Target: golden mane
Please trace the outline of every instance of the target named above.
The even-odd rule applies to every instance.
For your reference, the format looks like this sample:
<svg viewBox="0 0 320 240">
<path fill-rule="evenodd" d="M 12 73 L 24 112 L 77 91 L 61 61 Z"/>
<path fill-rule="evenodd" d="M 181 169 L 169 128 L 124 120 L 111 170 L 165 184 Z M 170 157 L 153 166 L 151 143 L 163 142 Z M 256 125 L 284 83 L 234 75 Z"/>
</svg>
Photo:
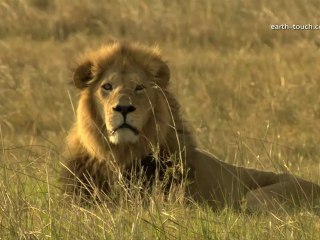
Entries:
<svg viewBox="0 0 320 240">
<path fill-rule="evenodd" d="M 77 118 L 75 123 L 67 138 L 68 152 L 70 153 L 69 160 L 66 165 L 69 169 L 64 174 L 66 178 L 72 178 L 68 171 L 77 172 L 88 171 L 98 179 L 106 179 L 110 178 L 110 172 L 114 171 L 115 164 L 122 169 L 129 168 L 138 161 L 155 153 L 166 156 L 194 148 L 194 142 L 193 138 L 185 124 L 181 118 L 179 112 L 180 107 L 174 96 L 168 90 L 168 83 L 170 76 L 169 69 L 166 64 L 162 59 L 158 47 L 148 48 L 138 44 L 133 44 L 115 43 L 111 45 L 101 47 L 98 51 L 91 52 L 80 57 L 77 68 L 74 73 L 74 84 L 80 91 L 79 101 L 76 114 Z M 153 107 L 152 115 L 143 128 L 144 136 L 139 138 L 138 142 L 122 145 L 115 145 L 109 142 L 107 138 L 106 128 L 100 111 L 97 107 L 97 102 L 95 94 L 96 88 L 96 83 L 100 81 L 106 69 L 114 65 L 118 65 L 121 72 L 124 66 L 132 65 L 139 66 L 142 70 L 154 84 L 155 92 L 156 96 L 155 101 L 151 103 Z"/>
<path fill-rule="evenodd" d="M 74 77 L 75 85 L 81 88 L 79 103 L 77 111 L 77 120 L 74 133 L 68 137 L 69 148 L 79 147 L 79 142 L 86 152 L 90 154 L 90 157 L 95 158 L 100 161 L 112 153 L 114 159 L 120 163 L 126 163 L 131 161 L 123 161 L 125 152 L 122 146 L 112 146 L 106 140 L 104 133 L 104 124 L 95 105 L 94 94 L 94 82 L 99 80 L 104 71 L 113 63 L 126 64 L 136 64 L 142 67 L 143 71 L 156 79 L 157 88 L 159 87 L 157 102 L 153 103 L 154 108 L 153 117 L 157 119 L 152 121 L 144 127 L 146 127 L 145 132 L 147 136 L 136 143 L 125 147 L 129 147 L 135 155 L 133 158 L 141 158 L 151 153 L 154 147 L 159 147 L 168 148 L 168 146 L 174 146 L 178 144 L 177 132 L 189 133 L 188 132 L 179 115 L 179 106 L 173 95 L 167 89 L 170 72 L 166 65 L 158 65 L 164 63 L 160 56 L 160 52 L 158 47 L 149 48 L 136 44 L 131 45 L 118 43 L 114 43 L 113 45 L 101 47 L 98 51 L 82 56 L 79 66 L 86 66 L 90 65 L 91 70 L 90 75 L 90 80 L 84 83 L 90 86 L 83 90 L 83 82 L 78 79 L 80 75 L 75 72 Z M 160 131 L 156 132 L 151 129 L 156 122 Z M 172 152 L 178 150 L 174 148 Z"/>
</svg>

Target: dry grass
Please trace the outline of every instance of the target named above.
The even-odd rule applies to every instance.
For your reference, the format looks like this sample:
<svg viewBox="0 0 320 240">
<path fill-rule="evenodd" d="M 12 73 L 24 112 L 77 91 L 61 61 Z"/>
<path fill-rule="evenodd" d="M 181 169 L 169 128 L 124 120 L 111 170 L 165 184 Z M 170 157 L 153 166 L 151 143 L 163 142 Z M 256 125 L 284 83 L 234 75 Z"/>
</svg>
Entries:
<svg viewBox="0 0 320 240">
<path fill-rule="evenodd" d="M 0 5 L 0 140 L 0 239 L 235 239 L 319 239 L 320 221 L 319 216 L 305 210 L 295 210 L 289 214 L 272 214 L 249 216 L 226 209 L 217 213 L 198 206 L 181 207 L 177 202 L 166 203 L 154 198 L 150 206 L 144 207 L 131 200 L 112 207 L 104 205 L 81 208 L 64 200 L 60 193 L 57 180 L 59 164 L 63 157 L 64 139 L 74 119 L 73 107 L 76 103 L 76 93 L 71 85 L 71 68 L 78 53 L 116 39 L 134 40 L 149 44 L 158 43 L 167 59 L 172 71 L 172 87 L 183 106 L 183 113 L 193 126 L 200 145 L 229 162 L 241 165 L 280 171 L 288 171 L 319 183 L 320 175 L 320 150 L 319 146 L 320 112 L 319 31 L 272 31 L 269 25 L 278 23 L 297 24 L 319 24 L 320 14 L 318 1 L 256 1 L 252 0 L 206 1 L 135 1 L 114 0 L 110 2 L 81 0 L 75 2 L 58 0 L 1 0 Z"/>
</svg>

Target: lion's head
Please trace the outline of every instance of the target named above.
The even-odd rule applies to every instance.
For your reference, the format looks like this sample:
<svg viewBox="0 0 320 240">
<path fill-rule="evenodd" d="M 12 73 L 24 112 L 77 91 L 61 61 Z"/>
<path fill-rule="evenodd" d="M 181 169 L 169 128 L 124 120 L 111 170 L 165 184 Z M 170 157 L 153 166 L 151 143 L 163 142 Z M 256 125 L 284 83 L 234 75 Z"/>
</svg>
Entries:
<svg viewBox="0 0 320 240">
<path fill-rule="evenodd" d="M 155 175 L 161 176 L 165 172 L 164 168 L 175 166 L 172 162 L 186 159 L 186 155 L 191 155 L 195 145 L 192 135 L 188 130 L 179 114 L 179 105 L 176 100 L 175 93 L 170 92 L 168 88 L 170 76 L 170 72 L 168 67 L 161 57 L 159 51 L 156 47 L 149 47 L 133 44 L 116 43 L 102 47 L 98 50 L 82 55 L 75 69 L 73 78 L 75 86 L 80 90 L 76 121 L 67 138 L 69 156 L 67 158 L 66 169 L 62 175 L 66 186 L 66 191 L 71 193 L 87 183 L 91 186 L 91 182 L 100 189 L 108 190 L 120 177 L 136 171 L 139 177 L 140 170 L 145 171 L 148 181 L 154 179 Z M 178 170 L 177 176 L 181 175 Z"/>
<path fill-rule="evenodd" d="M 169 66 L 161 59 L 158 48 L 149 48 L 135 44 L 116 43 L 101 48 L 97 51 L 84 55 L 81 59 L 74 73 L 74 84 L 81 91 L 77 117 L 77 129 L 81 144 L 95 157 L 103 158 L 107 151 L 118 149 L 133 148 L 137 158 L 150 153 L 150 145 L 164 145 L 168 138 L 168 130 L 174 126 L 175 117 L 172 113 L 172 108 L 177 108 L 177 104 L 168 96 L 167 88 L 170 76 Z"/>
</svg>

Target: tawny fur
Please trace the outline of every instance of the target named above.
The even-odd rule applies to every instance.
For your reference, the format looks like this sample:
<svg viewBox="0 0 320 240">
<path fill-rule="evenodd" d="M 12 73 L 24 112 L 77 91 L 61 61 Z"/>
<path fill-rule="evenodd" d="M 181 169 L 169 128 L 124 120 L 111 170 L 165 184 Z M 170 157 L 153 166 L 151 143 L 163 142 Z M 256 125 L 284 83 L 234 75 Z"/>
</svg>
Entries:
<svg viewBox="0 0 320 240">
<path fill-rule="evenodd" d="M 227 205 L 239 208 L 243 203 L 247 204 L 248 209 L 264 208 L 271 209 L 277 208 L 278 204 L 306 201 L 311 204 L 320 196 L 320 186 L 288 174 L 279 174 L 234 166 L 218 160 L 213 156 L 197 149 L 196 142 L 179 113 L 179 105 L 174 96 L 168 89 L 170 74 L 167 64 L 163 61 L 158 48 L 151 48 L 137 44 L 130 44 L 116 43 L 105 46 L 98 50 L 84 55 L 80 60 L 74 74 L 74 82 L 80 93 L 76 122 L 69 135 L 67 141 L 70 154 L 63 175 L 66 192 L 79 194 L 82 184 L 88 184 L 92 182 L 98 190 L 108 192 L 119 176 L 143 161 L 151 154 L 156 154 L 159 162 L 167 158 L 180 159 L 183 166 L 183 172 L 188 172 L 188 184 L 186 188 L 186 195 L 199 202 L 204 202 L 215 208 Z M 134 113 L 127 114 L 143 122 L 137 141 L 115 143 L 110 141 L 112 132 L 106 128 L 114 123 L 115 106 L 124 104 L 132 104 L 142 114 Z M 113 73 L 116 73 L 115 88 L 106 94 L 101 92 L 101 84 L 112 80 Z M 146 87 L 142 95 L 138 95 L 131 87 L 141 80 Z"/>
</svg>

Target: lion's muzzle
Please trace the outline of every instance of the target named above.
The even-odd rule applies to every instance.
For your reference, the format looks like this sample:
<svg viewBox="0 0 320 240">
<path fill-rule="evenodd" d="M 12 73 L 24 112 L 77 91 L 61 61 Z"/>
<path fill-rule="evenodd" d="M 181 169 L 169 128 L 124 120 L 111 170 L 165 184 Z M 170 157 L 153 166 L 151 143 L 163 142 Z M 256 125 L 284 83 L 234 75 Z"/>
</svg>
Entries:
<svg viewBox="0 0 320 240">
<path fill-rule="evenodd" d="M 139 137 L 140 132 L 138 128 L 136 127 L 134 122 L 132 118 L 132 114 L 135 112 L 136 108 L 132 105 L 123 105 L 117 104 L 117 105 L 111 108 L 114 113 L 113 123 L 113 127 L 110 127 L 110 129 L 109 134 L 110 132 L 109 139 L 115 144 L 117 144 L 126 142 L 130 142 L 132 143 L 137 141 Z"/>
<path fill-rule="evenodd" d="M 116 128 L 112 131 L 113 133 L 120 129 L 124 129 L 126 128 L 130 130 L 135 134 L 138 135 L 139 133 L 139 131 L 134 127 L 126 122 L 126 118 L 128 113 L 134 112 L 137 109 L 134 106 L 130 105 L 125 106 L 119 105 L 115 105 L 117 106 L 113 107 L 113 110 L 122 114 L 124 123 L 120 125 L 120 126 Z"/>
</svg>

